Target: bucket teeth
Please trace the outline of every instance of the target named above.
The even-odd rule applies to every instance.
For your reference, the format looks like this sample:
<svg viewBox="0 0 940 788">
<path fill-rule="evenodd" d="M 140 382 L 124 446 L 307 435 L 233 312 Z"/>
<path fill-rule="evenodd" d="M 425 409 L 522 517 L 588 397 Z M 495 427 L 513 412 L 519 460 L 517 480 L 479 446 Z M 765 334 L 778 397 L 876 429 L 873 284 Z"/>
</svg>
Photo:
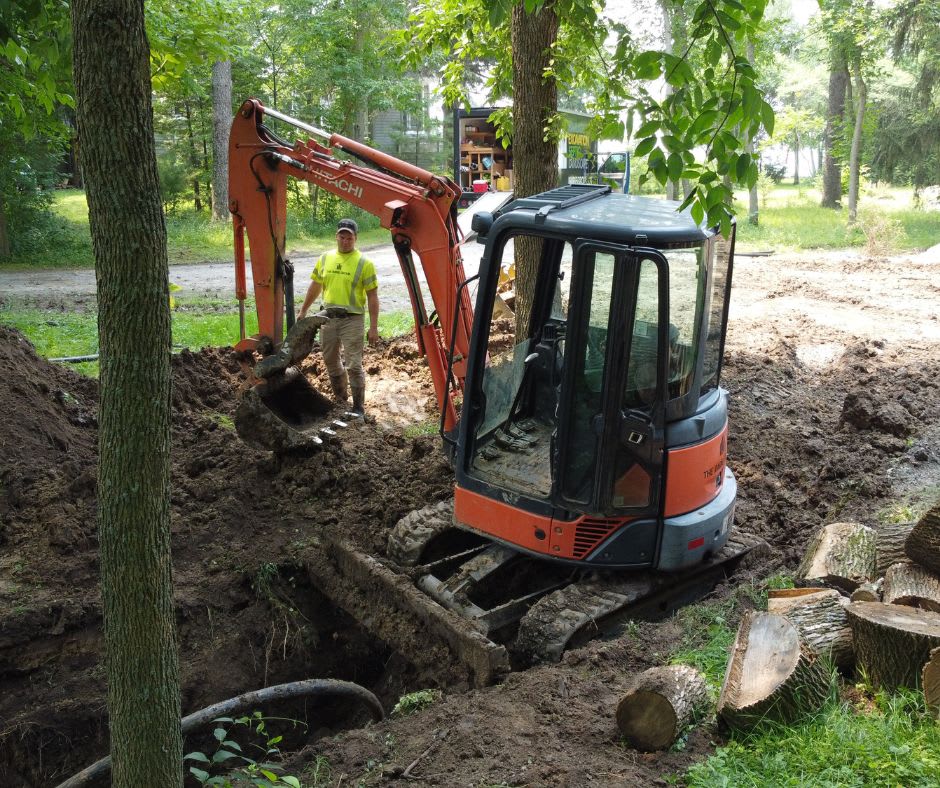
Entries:
<svg viewBox="0 0 940 788">
<path fill-rule="evenodd" d="M 344 421 L 337 419 L 333 419 L 332 425 L 339 429 L 344 429 L 348 427 L 348 423 Z"/>
<path fill-rule="evenodd" d="M 321 435 L 324 435 L 330 437 L 334 437 L 337 435 L 336 431 L 327 427 L 322 427 L 320 430 Z"/>
</svg>

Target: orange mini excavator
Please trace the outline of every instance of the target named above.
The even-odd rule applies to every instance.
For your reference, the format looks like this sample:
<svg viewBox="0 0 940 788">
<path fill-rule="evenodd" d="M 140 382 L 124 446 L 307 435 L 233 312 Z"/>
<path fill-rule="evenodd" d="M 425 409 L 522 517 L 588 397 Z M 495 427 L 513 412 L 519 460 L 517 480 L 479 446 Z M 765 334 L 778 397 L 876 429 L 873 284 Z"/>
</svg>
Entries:
<svg viewBox="0 0 940 788">
<path fill-rule="evenodd" d="M 453 502 L 405 516 L 390 536 L 389 555 L 398 565 L 419 565 L 418 584 L 446 606 L 474 620 L 484 634 L 511 633 L 534 656 L 556 656 L 583 625 L 653 599 L 662 610 L 696 585 L 704 569 L 727 565 L 748 548 L 746 541 L 730 540 L 737 484 L 726 464 L 728 398 L 719 384 L 735 241 L 698 224 L 674 203 L 612 192 L 609 186 L 570 185 L 513 201 L 495 214 L 477 213 L 472 226 L 484 248 L 477 275 L 465 276 L 456 208 L 461 190 L 451 181 L 342 136 L 331 135 L 249 100 L 240 107 L 232 126 L 229 157 L 231 210 L 234 215 L 237 295 L 242 307 L 247 296 L 243 236 L 247 230 L 259 335 L 240 338 L 239 349 L 281 349 L 285 322 L 292 335 L 304 334 L 303 320 L 294 325 L 291 265 L 285 257 L 286 178 L 307 180 L 376 216 L 390 233 L 412 303 L 418 344 L 429 364 L 440 409 L 440 433 L 457 475 Z M 526 319 L 507 320 L 497 303 L 500 267 L 514 255 L 533 261 Z M 298 401 L 272 394 L 264 403 L 289 429 L 320 441 L 332 434 L 328 403 L 312 418 L 298 413 Z M 273 117 L 324 141 L 286 142 L 263 123 Z M 599 570 L 622 570 L 619 591 L 597 580 Z M 422 268 L 433 309 L 429 311 L 415 265 Z"/>
</svg>

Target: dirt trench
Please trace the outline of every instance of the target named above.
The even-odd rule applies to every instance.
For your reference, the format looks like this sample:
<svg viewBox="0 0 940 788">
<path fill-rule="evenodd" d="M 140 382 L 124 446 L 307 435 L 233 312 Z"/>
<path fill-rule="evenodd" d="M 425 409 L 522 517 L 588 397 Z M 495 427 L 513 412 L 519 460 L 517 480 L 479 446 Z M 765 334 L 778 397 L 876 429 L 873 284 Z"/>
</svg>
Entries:
<svg viewBox="0 0 940 788">
<path fill-rule="evenodd" d="M 372 421 L 315 455 L 278 459 L 243 445 L 234 434 L 231 413 L 246 372 L 229 350 L 186 351 L 174 358 L 172 520 L 175 594 L 180 637 L 184 713 L 265 684 L 324 675 L 358 681 L 375 690 L 389 709 L 402 693 L 425 687 L 445 689 L 443 700 L 415 715 L 343 733 L 335 732 L 363 721 L 352 709 L 300 706 L 288 712 L 308 718 L 310 746 L 291 763 L 300 774 L 317 754 L 329 759 L 334 783 L 405 784 L 404 771 L 431 784 L 585 785 L 652 784 L 710 753 L 719 731 L 708 727 L 695 731 L 680 751 L 645 756 L 622 747 L 613 720 L 613 708 L 635 672 L 662 662 L 688 635 L 675 619 L 630 628 L 624 636 L 567 653 L 560 664 L 512 674 L 498 686 L 474 691 L 448 664 L 438 642 L 420 630 L 408 634 L 431 655 L 420 666 L 408 661 L 327 600 L 310 577 L 324 535 L 340 535 L 366 554 L 383 556 L 387 531 L 405 512 L 449 496 L 453 478 L 435 434 L 424 434 L 433 418 L 430 380 L 411 338 L 399 338 L 367 353 Z M 773 554 L 718 591 L 719 598 L 735 584 L 794 567 L 810 534 L 821 524 L 842 518 L 874 523 L 891 512 L 902 515 L 940 492 L 940 322 L 938 266 L 906 259 L 870 260 L 849 255 L 807 255 L 756 260 L 738 258 L 723 379 L 731 401 L 730 463 L 739 481 L 738 524 L 768 540 Z M 95 519 L 97 383 L 40 359 L 18 333 L 0 328 L 0 569 L 0 785 L 52 785 L 106 752 L 107 738 Z M 307 376 L 327 382 L 315 356 L 304 365 Z"/>
</svg>

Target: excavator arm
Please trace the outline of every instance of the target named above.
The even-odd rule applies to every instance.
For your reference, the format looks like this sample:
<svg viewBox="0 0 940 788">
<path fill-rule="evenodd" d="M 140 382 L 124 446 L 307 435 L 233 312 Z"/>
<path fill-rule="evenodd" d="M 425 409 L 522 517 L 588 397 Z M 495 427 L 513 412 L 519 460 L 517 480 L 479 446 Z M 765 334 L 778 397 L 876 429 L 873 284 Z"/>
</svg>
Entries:
<svg viewBox="0 0 940 788">
<path fill-rule="evenodd" d="M 241 335 L 237 350 L 255 350 L 267 339 L 275 346 L 282 341 L 285 313 L 289 328 L 293 321 L 292 287 L 293 269 L 285 253 L 287 178 L 310 182 L 379 218 L 381 225 L 390 230 L 412 305 L 418 344 L 428 363 L 443 416 L 445 432 L 453 429 L 457 420 L 450 389 L 463 389 L 473 317 L 459 246 L 460 238 L 455 206 L 461 190 L 449 180 L 343 136 L 327 133 L 263 106 L 251 98 L 242 105 L 233 120 L 229 145 L 229 207 L 233 216 L 237 298 L 240 305 Z M 247 338 L 243 314 L 247 290 L 244 238 L 247 233 L 259 333 Z M 262 124 L 266 114 L 326 140 L 326 146 L 310 139 L 289 144 Z M 425 304 L 416 269 L 415 255 L 423 269 L 438 322 L 436 326 Z M 363 165 L 338 159 L 333 151 L 340 151 L 363 161 Z"/>
</svg>

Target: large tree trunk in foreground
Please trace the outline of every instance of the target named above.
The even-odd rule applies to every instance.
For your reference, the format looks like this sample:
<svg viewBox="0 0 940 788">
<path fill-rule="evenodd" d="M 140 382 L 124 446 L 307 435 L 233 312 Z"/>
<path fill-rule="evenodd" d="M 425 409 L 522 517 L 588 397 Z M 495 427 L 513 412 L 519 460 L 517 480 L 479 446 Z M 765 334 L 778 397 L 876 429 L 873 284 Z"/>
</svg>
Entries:
<svg viewBox="0 0 940 788">
<path fill-rule="evenodd" d="M 213 169 L 212 192 L 212 218 L 219 221 L 229 220 L 230 215 L 228 208 L 228 153 L 229 135 L 233 116 L 231 93 L 232 86 L 231 73 L 231 61 L 216 61 L 212 68 L 213 126 Z"/>
<path fill-rule="evenodd" d="M 827 113 L 823 141 L 824 150 L 822 207 L 835 208 L 841 207 L 842 188 L 841 183 L 841 166 L 835 148 L 838 143 L 842 133 L 848 75 L 845 58 L 836 46 L 833 45 L 830 56 L 830 72 Z"/>
<path fill-rule="evenodd" d="M 803 642 L 795 625 L 782 616 L 749 610 L 742 620 L 732 651 L 718 705 L 718 714 L 729 726 L 742 730 L 748 730 L 765 721 L 789 724 L 820 708 L 830 694 L 832 678 L 823 660 Z"/>
<path fill-rule="evenodd" d="M 889 567 L 908 558 L 905 552 L 905 544 L 915 524 L 911 522 L 903 523 L 890 523 L 878 525 L 876 535 L 876 549 L 877 561 L 876 574 L 879 578 L 884 575 Z"/>
<path fill-rule="evenodd" d="M 141 0 L 72 0 L 72 17 L 77 115 L 98 284 L 100 375 L 98 500 L 101 556 L 101 573 L 114 786 L 181 786 L 182 762 L 178 660 L 172 592 L 170 545 L 170 325 L 166 236 L 159 193 L 152 120 L 149 52 Z"/>
<path fill-rule="evenodd" d="M 552 59 L 551 48 L 556 39 L 559 25 L 553 2 L 548 2 L 538 13 L 527 13 L 524 4 L 520 2 L 512 6 L 510 27 L 513 64 L 513 132 L 512 141 L 514 176 L 514 193 L 516 197 L 526 197 L 556 187 L 558 178 L 557 141 L 552 138 L 546 139 L 546 129 L 557 110 L 557 85 L 554 78 L 543 76 Z M 518 235 L 515 242 L 516 281 L 515 285 L 516 341 L 522 341 L 526 335 L 542 244 L 540 239 Z"/>
<path fill-rule="evenodd" d="M 940 614 L 908 608 L 903 606 L 879 603 L 851 602 L 846 609 L 853 634 L 857 663 L 876 687 L 892 691 L 900 687 L 916 687 L 920 685 L 922 668 L 930 657 L 931 650 L 940 646 Z"/>
<path fill-rule="evenodd" d="M 616 714 L 618 726 L 629 744 L 638 750 L 649 751 L 663 750 L 670 747 L 682 731 L 707 705 L 709 700 L 707 686 L 701 674 L 693 668 L 683 665 L 652 668 L 642 673 L 629 691 L 619 703 Z"/>
<path fill-rule="evenodd" d="M 797 573 L 799 585 L 812 586 L 825 585 L 841 589 L 850 594 L 861 584 L 874 578 L 876 567 L 876 542 L 874 530 L 858 523 L 832 523 L 821 528 L 811 540 Z"/>
<path fill-rule="evenodd" d="M 847 601 L 834 589 L 815 590 L 811 589 L 785 589 L 771 591 L 768 598 L 768 612 L 783 616 L 796 626 L 802 638 L 818 655 L 830 659 L 837 667 L 846 668 L 855 663 L 851 632 L 845 612 Z"/>
<path fill-rule="evenodd" d="M 929 710 L 935 718 L 940 718 L 940 648 L 936 648 L 931 651 L 931 656 L 929 661 L 924 667 L 922 673 L 922 683 L 926 704 Z"/>
<path fill-rule="evenodd" d="M 884 578 L 882 601 L 887 604 L 899 604 L 940 613 L 940 577 L 913 563 L 904 561 L 890 567 Z"/>
<path fill-rule="evenodd" d="M 908 558 L 935 573 L 940 575 L 940 503 L 937 503 L 919 520 L 910 533 L 905 544 L 905 552 Z"/>
</svg>

